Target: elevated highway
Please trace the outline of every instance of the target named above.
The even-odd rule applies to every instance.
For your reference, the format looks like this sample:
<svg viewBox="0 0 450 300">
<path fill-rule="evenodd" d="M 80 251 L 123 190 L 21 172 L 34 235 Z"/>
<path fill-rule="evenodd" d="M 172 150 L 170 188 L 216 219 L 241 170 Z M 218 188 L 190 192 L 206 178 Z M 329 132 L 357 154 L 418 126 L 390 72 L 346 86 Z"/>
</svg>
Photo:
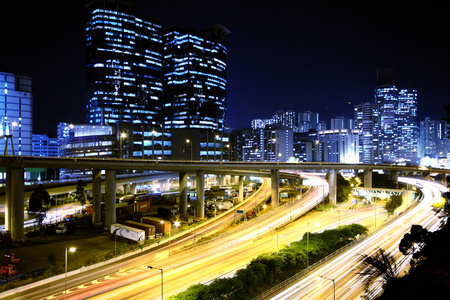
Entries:
<svg viewBox="0 0 450 300">
<path fill-rule="evenodd" d="M 24 173 L 26 168 L 51 168 L 74 169 L 87 169 L 92 170 L 92 176 L 93 220 L 94 224 L 99 224 L 101 215 L 100 208 L 100 200 L 102 185 L 102 173 L 104 173 L 105 203 L 105 226 L 108 227 L 115 222 L 116 179 L 118 171 L 134 170 L 139 171 L 156 171 L 175 172 L 179 174 L 180 190 L 180 212 L 184 215 L 187 211 L 187 178 L 189 174 L 195 173 L 200 217 L 203 217 L 204 206 L 204 175 L 210 173 L 235 175 L 239 176 L 239 196 L 243 196 L 243 176 L 271 177 L 271 187 L 272 207 L 277 208 L 279 204 L 279 188 L 280 170 L 293 171 L 308 171 L 327 170 L 329 174 L 329 198 L 332 203 L 336 203 L 336 170 L 364 170 L 365 182 L 364 187 L 372 187 L 372 170 L 379 170 L 391 171 L 393 179 L 398 181 L 398 171 L 419 172 L 425 175 L 432 173 L 450 174 L 450 170 L 446 169 L 428 168 L 413 166 L 353 164 L 331 163 L 322 162 L 312 163 L 266 162 L 230 162 L 188 161 L 170 161 L 130 159 L 70 158 L 52 158 L 17 156 L 0 156 L 0 166 L 6 170 L 5 199 L 5 229 L 10 230 L 14 239 L 21 239 L 24 235 L 23 225 L 24 219 Z"/>
</svg>

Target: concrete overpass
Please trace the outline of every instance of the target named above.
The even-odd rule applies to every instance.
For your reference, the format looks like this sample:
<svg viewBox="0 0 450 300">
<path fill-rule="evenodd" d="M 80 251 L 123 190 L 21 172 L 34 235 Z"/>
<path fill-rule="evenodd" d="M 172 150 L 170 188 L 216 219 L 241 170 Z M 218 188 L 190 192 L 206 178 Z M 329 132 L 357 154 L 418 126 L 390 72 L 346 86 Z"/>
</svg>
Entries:
<svg viewBox="0 0 450 300">
<path fill-rule="evenodd" d="M 336 170 L 364 170 L 365 187 L 372 187 L 372 170 L 379 170 L 391 171 L 394 179 L 398 178 L 398 171 L 420 172 L 426 174 L 434 173 L 449 174 L 450 170 L 446 169 L 428 168 L 413 166 L 383 165 L 328 163 L 325 162 L 309 163 L 267 162 L 244 162 L 168 161 L 133 159 L 78 158 L 52 158 L 17 156 L 0 156 L 0 167 L 4 167 L 6 171 L 5 204 L 5 229 L 10 230 L 14 239 L 22 239 L 24 235 L 23 223 L 24 219 L 24 173 L 26 168 L 52 168 L 75 169 L 92 169 L 93 224 L 100 224 L 101 213 L 100 209 L 101 183 L 101 174 L 103 169 L 105 176 L 105 226 L 108 227 L 115 222 L 116 180 L 117 171 L 124 170 L 175 172 L 179 174 L 180 190 L 180 210 L 183 215 L 187 212 L 187 178 L 189 173 L 196 175 L 197 194 L 199 207 L 199 217 L 203 217 L 204 207 L 204 179 L 205 173 L 218 174 L 227 174 L 239 176 L 239 196 L 243 196 L 243 176 L 271 177 L 272 206 L 276 208 L 279 204 L 279 188 L 280 170 L 304 171 L 317 170 L 327 170 L 329 174 L 329 183 L 330 187 L 329 198 L 332 203 L 336 203 Z"/>
</svg>

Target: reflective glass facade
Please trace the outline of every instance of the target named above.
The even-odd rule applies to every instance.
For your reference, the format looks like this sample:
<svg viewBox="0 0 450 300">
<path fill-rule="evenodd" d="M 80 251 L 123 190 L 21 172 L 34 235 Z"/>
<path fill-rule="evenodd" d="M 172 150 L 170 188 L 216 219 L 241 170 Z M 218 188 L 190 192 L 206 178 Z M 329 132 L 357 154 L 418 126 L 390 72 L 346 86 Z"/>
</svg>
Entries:
<svg viewBox="0 0 450 300">
<path fill-rule="evenodd" d="M 396 114 L 397 134 L 396 144 L 397 144 L 396 162 L 401 163 L 411 163 L 416 164 L 418 161 L 418 149 L 419 129 L 417 119 L 417 90 L 413 89 L 401 89 L 399 93 L 397 115 Z"/>
<path fill-rule="evenodd" d="M 164 121 L 166 129 L 177 128 L 182 128 L 214 130 L 219 132 L 223 131 L 226 112 L 226 76 L 227 68 L 226 59 L 227 51 L 225 43 L 225 35 L 229 32 L 224 26 L 216 25 L 205 29 L 200 33 L 193 30 L 176 27 L 169 28 L 164 33 Z"/>
<path fill-rule="evenodd" d="M 162 123 L 161 111 L 162 89 L 162 25 L 159 21 L 138 17 L 133 14 L 133 9 L 129 1 L 118 1 L 99 0 L 90 2 L 87 6 L 88 13 L 86 30 L 87 64 L 87 124 L 116 124 L 120 122 L 135 124 L 157 125 Z"/>
<path fill-rule="evenodd" d="M 32 151 L 33 103 L 32 98 L 32 81 L 30 77 L 17 75 L 9 73 L 0 72 L 0 147 L 2 154 L 11 155 L 14 148 L 14 155 L 32 156 Z M 5 143 L 7 143 L 8 149 L 5 148 Z"/>
</svg>

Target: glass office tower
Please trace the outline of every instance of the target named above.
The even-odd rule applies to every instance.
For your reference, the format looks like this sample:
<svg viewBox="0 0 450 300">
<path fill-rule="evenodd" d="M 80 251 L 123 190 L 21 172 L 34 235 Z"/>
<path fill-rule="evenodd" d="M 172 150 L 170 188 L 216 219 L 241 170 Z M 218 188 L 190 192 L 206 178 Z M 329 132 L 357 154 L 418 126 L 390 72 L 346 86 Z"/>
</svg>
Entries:
<svg viewBox="0 0 450 300">
<path fill-rule="evenodd" d="M 137 17 L 134 13 L 131 1 L 109 0 L 95 0 L 87 3 L 87 25 L 86 29 L 87 63 L 87 116 L 86 120 L 88 124 L 116 125 L 120 123 L 153 126 L 162 124 L 161 110 L 162 88 L 162 23 L 153 19 Z"/>
<path fill-rule="evenodd" d="M 194 30 L 177 27 L 172 27 L 165 30 L 164 37 L 164 120 L 166 129 L 192 129 L 211 130 L 221 132 L 223 131 L 226 112 L 226 87 L 227 83 L 226 76 L 227 70 L 226 57 L 227 53 L 225 36 L 230 32 L 222 25 L 215 25 L 204 29 L 200 33 Z"/>
<path fill-rule="evenodd" d="M 32 98 L 32 81 L 30 77 L 17 75 L 10 73 L 0 72 L 0 149 L 4 155 L 17 155 L 32 156 L 33 103 Z"/>
<path fill-rule="evenodd" d="M 401 89 L 399 93 L 397 115 L 396 114 L 397 134 L 397 142 L 396 140 L 397 147 L 396 160 L 400 163 L 409 163 L 416 164 L 418 161 L 418 149 L 419 129 L 417 119 L 417 90 L 413 89 Z"/>
</svg>

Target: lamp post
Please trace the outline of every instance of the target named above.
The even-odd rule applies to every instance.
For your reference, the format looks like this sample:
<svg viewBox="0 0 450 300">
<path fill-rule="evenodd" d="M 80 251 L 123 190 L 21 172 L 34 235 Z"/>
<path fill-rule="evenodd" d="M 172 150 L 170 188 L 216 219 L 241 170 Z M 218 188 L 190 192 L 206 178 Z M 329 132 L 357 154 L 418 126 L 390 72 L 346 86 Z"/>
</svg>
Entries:
<svg viewBox="0 0 450 300">
<path fill-rule="evenodd" d="M 120 158 L 123 158 L 123 152 L 122 148 L 123 140 L 124 139 L 128 136 L 127 135 L 125 132 L 122 132 L 120 135 L 119 142 L 120 140 L 119 147 L 120 149 L 119 150 Z"/>
<path fill-rule="evenodd" d="M 169 233 L 169 258 L 171 254 L 170 240 L 171 238 L 171 227 L 173 226 L 170 226 Z M 175 221 L 174 224 L 175 227 L 177 227 L 181 224 L 180 223 L 179 221 Z"/>
<path fill-rule="evenodd" d="M 270 227 L 268 228 L 273 228 L 277 230 L 277 251 L 278 249 L 278 240 L 279 232 L 278 234 L 279 230 L 279 227 Z"/>
<path fill-rule="evenodd" d="M 335 296 L 335 279 L 326 277 L 321 275 L 318 275 L 318 277 L 329 280 L 333 282 L 333 298 L 334 300 L 336 299 Z"/>
<path fill-rule="evenodd" d="M 117 254 L 117 245 L 116 247 L 117 241 L 117 236 L 116 232 L 120 229 L 118 228 L 114 230 L 113 233 L 115 237 L 115 257 Z"/>
<path fill-rule="evenodd" d="M 186 143 L 190 144 L 190 160 L 193 161 L 193 148 L 192 141 L 188 138 L 185 139 Z"/>
<path fill-rule="evenodd" d="M 163 269 L 154 267 L 153 266 L 149 266 L 146 268 L 151 269 L 156 269 L 160 270 L 161 274 L 161 299 L 163 300 L 164 296 L 163 298 Z"/>
<path fill-rule="evenodd" d="M 67 256 L 68 256 L 67 254 L 68 250 L 72 253 L 76 251 L 76 248 L 72 247 L 69 248 L 65 247 L 65 286 L 64 295 L 66 300 L 67 290 Z"/>
</svg>

